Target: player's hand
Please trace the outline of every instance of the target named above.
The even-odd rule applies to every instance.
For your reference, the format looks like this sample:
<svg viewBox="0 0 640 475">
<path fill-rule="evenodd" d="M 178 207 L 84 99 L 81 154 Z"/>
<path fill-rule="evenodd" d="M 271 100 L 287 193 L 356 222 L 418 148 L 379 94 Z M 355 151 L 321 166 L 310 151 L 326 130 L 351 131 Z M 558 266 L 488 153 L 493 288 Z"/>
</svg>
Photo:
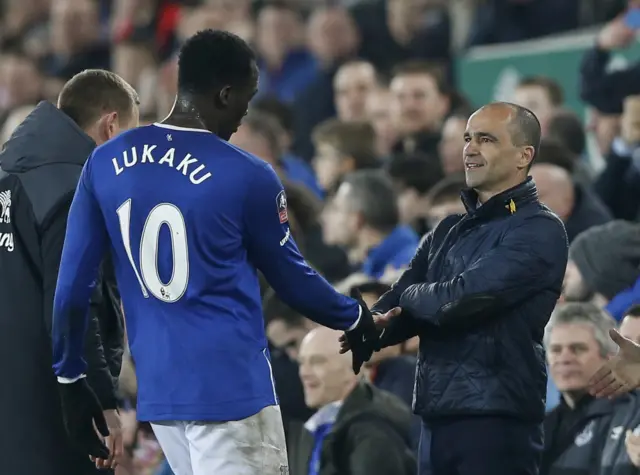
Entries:
<svg viewBox="0 0 640 475">
<path fill-rule="evenodd" d="M 380 332 L 377 328 L 371 313 L 358 290 L 353 290 L 350 296 L 357 300 L 361 309 L 360 321 L 355 329 L 344 333 L 352 354 L 352 360 L 353 370 L 355 374 L 359 374 L 362 365 L 370 359 L 374 351 L 380 349 L 379 340 Z"/>
<path fill-rule="evenodd" d="M 636 467 L 640 467 L 640 435 L 635 435 L 631 430 L 627 430 L 625 438 L 625 445 L 626 451 L 632 463 Z"/>
<path fill-rule="evenodd" d="M 97 458 L 90 455 L 90 459 L 96 464 L 97 469 L 104 469 L 115 468 L 119 463 L 124 452 L 124 448 L 122 424 L 119 412 L 116 410 L 105 410 L 103 413 L 108 429 L 109 433 L 105 440 L 106 445 L 109 451 L 109 456 L 107 459 Z"/>
<path fill-rule="evenodd" d="M 70 439 L 73 444 L 94 458 L 107 460 L 110 456 L 107 446 L 103 443 L 102 438 L 109 436 L 109 430 L 100 403 L 84 377 L 75 382 L 68 384 L 58 383 L 65 426 Z"/>
<path fill-rule="evenodd" d="M 613 398 L 636 388 L 640 387 L 640 346 L 632 341 L 624 337 L 615 329 L 611 329 L 609 333 L 611 338 L 619 347 L 618 353 L 607 361 L 594 375 L 590 380 L 589 385 L 589 392 L 596 397 L 606 397 Z"/>
<path fill-rule="evenodd" d="M 392 319 L 401 314 L 402 310 L 400 307 L 395 307 L 388 312 L 384 314 L 376 313 L 372 315 L 377 329 L 379 330 L 379 336 L 382 341 L 384 335 L 384 331 L 387 326 Z M 339 338 L 340 346 L 340 354 L 344 354 L 351 350 L 350 343 L 345 333 Z M 384 347 L 384 344 L 380 340 L 380 348 Z"/>
</svg>

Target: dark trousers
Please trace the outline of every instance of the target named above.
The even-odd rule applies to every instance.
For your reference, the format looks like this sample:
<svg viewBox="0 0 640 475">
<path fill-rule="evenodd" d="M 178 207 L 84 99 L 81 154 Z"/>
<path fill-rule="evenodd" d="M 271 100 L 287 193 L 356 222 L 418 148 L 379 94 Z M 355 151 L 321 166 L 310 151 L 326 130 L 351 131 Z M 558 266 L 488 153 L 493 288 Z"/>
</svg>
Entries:
<svg viewBox="0 0 640 475">
<path fill-rule="evenodd" d="M 522 422 L 514 419 L 495 417 L 466 417 L 462 418 L 449 418 L 423 424 L 420 445 L 419 475 L 538 475 L 543 445 L 543 432 L 542 425 Z"/>
</svg>

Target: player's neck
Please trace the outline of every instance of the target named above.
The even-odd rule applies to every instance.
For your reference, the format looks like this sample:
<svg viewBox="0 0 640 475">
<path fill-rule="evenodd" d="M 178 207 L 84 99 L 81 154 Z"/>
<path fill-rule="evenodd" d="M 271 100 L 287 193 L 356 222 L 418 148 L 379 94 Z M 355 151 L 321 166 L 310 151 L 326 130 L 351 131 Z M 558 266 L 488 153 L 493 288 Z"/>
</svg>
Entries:
<svg viewBox="0 0 640 475">
<path fill-rule="evenodd" d="M 211 128 L 206 126 L 205 123 L 192 99 L 178 93 L 172 109 L 168 116 L 160 123 L 180 127 L 196 129 L 203 129 L 211 131 L 215 134 L 218 130 L 211 130 Z"/>
</svg>

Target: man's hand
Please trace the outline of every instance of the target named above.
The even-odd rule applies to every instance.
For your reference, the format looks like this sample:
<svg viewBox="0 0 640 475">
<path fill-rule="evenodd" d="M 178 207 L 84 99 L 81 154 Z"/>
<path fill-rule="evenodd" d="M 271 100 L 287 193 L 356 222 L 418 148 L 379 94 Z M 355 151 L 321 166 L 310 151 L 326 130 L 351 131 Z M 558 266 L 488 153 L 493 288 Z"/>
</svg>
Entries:
<svg viewBox="0 0 640 475">
<path fill-rule="evenodd" d="M 58 384 L 65 425 L 68 434 L 72 443 L 92 457 L 106 460 L 110 458 L 109 451 L 99 436 L 108 437 L 109 431 L 102 408 L 95 394 L 88 384 L 85 377 L 74 382 L 66 384 L 60 383 Z"/>
<path fill-rule="evenodd" d="M 632 463 L 636 467 L 640 467 L 640 436 L 635 434 L 631 431 L 627 429 L 625 440 L 625 447 L 628 455 Z"/>
<path fill-rule="evenodd" d="M 624 337 L 615 329 L 611 329 L 609 333 L 612 339 L 619 347 L 618 353 L 614 356 L 597 371 L 591 379 L 589 383 L 589 392 L 596 397 L 606 397 L 613 398 L 636 388 L 640 387 L 640 346 L 632 341 Z"/>
<path fill-rule="evenodd" d="M 109 457 L 106 459 L 90 456 L 90 458 L 96 465 L 97 469 L 102 469 L 115 468 L 118 464 L 124 452 L 123 443 L 123 434 L 120 416 L 117 410 L 105 410 L 103 414 L 108 428 L 109 434 L 105 439 L 106 445 L 109 451 Z"/>
<path fill-rule="evenodd" d="M 634 31 L 626 26 L 622 17 L 620 17 L 608 23 L 599 33 L 597 39 L 597 43 L 600 48 L 604 50 L 609 51 L 629 46 L 635 38 L 635 31 Z"/>
<path fill-rule="evenodd" d="M 392 319 L 400 314 L 402 311 L 401 307 L 396 307 L 384 314 L 374 314 L 372 315 L 380 340 L 384 335 L 384 331 Z M 340 352 L 342 354 L 346 353 L 351 350 L 351 348 L 349 340 L 345 332 L 339 339 L 341 347 Z M 380 349 L 381 345 L 374 350 L 378 351 Z"/>
<path fill-rule="evenodd" d="M 352 358 L 353 370 L 355 374 L 359 374 L 362 365 L 371 358 L 373 352 L 379 349 L 379 338 L 380 332 L 377 328 L 371 313 L 358 290 L 354 290 L 351 294 L 351 297 L 357 300 L 361 309 L 360 321 L 355 329 L 344 333 L 343 337 L 347 342 L 352 353 Z"/>
</svg>

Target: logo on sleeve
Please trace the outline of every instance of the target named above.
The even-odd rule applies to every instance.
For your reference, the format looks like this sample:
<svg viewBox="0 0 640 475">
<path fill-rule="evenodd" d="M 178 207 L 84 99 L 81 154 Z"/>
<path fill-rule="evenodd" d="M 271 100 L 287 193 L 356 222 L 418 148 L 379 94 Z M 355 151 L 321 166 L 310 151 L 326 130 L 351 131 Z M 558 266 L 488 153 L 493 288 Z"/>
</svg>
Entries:
<svg viewBox="0 0 640 475">
<path fill-rule="evenodd" d="M 287 200 L 286 195 L 284 189 L 277 195 L 276 199 L 279 218 L 280 223 L 283 224 L 288 221 L 287 204 Z"/>
</svg>

